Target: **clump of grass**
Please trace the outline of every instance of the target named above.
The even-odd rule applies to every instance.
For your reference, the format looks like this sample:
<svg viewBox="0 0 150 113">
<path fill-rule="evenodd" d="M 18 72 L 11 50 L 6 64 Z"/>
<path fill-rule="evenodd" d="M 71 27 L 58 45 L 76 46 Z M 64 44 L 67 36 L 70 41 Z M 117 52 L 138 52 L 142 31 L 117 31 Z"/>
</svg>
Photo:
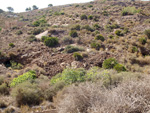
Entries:
<svg viewBox="0 0 150 113">
<path fill-rule="evenodd" d="M 83 20 L 87 20 L 88 19 L 86 15 L 84 14 L 80 16 L 80 19 Z"/>
<path fill-rule="evenodd" d="M 99 40 L 104 41 L 105 39 L 103 35 L 101 34 L 98 35 L 94 38 L 97 40 Z"/>
<path fill-rule="evenodd" d="M 121 30 L 116 30 L 115 33 L 117 36 L 123 36 L 123 34 Z"/>
<path fill-rule="evenodd" d="M 28 37 L 28 41 L 31 42 L 37 41 L 36 37 L 33 35 L 32 35 Z"/>
<path fill-rule="evenodd" d="M 150 29 L 148 29 L 144 31 L 144 33 L 150 40 Z"/>
<path fill-rule="evenodd" d="M 9 89 L 6 84 L 7 83 L 2 83 L 4 84 L 0 85 L 0 95 L 8 95 L 9 93 Z"/>
<path fill-rule="evenodd" d="M 144 45 L 144 44 L 148 43 L 147 42 L 146 38 L 142 37 L 143 38 L 139 38 L 139 42 Z"/>
<path fill-rule="evenodd" d="M 80 25 L 75 25 L 70 29 L 73 30 L 78 30 L 79 31 L 81 27 Z"/>
<path fill-rule="evenodd" d="M 83 26 L 82 25 L 82 29 L 87 29 L 85 30 L 89 31 L 93 32 L 94 30 L 91 26 L 87 25 Z"/>
<path fill-rule="evenodd" d="M 79 36 L 78 35 L 78 34 L 76 30 L 71 30 L 69 34 L 70 36 L 74 38 Z"/>
<path fill-rule="evenodd" d="M 92 14 L 91 16 L 90 14 L 88 17 L 89 20 L 92 20 L 93 18 Z"/>
<path fill-rule="evenodd" d="M 76 59 L 75 60 L 79 61 L 83 59 L 83 57 L 80 53 L 76 52 L 72 54 L 74 55 L 72 56 Z"/>
<path fill-rule="evenodd" d="M 74 46 L 68 45 L 67 47 L 66 45 L 65 52 L 70 53 L 71 53 L 79 51 L 84 51 L 82 50 L 84 49 L 80 48 Z"/>
<path fill-rule="evenodd" d="M 13 48 L 14 46 L 15 48 L 15 44 L 14 43 L 10 43 L 9 46 Z"/>
<path fill-rule="evenodd" d="M 92 41 L 90 45 L 91 47 L 92 48 L 93 48 L 97 50 L 99 50 L 101 46 L 101 44 L 95 41 L 93 41 L 93 43 Z"/>
<path fill-rule="evenodd" d="M 137 13 L 140 13 L 141 11 L 141 9 L 137 9 L 134 7 L 126 7 L 122 10 L 121 15 L 124 16 L 129 15 L 133 15 Z"/>
</svg>

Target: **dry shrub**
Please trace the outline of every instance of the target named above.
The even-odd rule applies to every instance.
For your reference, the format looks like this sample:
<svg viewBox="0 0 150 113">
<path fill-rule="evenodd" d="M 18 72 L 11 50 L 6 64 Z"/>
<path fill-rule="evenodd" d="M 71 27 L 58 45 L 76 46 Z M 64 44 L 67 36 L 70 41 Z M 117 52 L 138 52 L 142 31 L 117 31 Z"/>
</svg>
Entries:
<svg viewBox="0 0 150 113">
<path fill-rule="evenodd" d="M 141 65 L 149 65 L 150 63 L 150 56 L 145 56 L 147 57 L 139 57 L 133 60 L 134 63 L 137 63 Z"/>
<path fill-rule="evenodd" d="M 39 105 L 43 100 L 43 95 L 41 89 L 38 88 L 37 84 L 33 83 L 33 85 L 31 82 L 27 81 L 28 82 L 24 82 L 20 84 L 14 88 L 13 87 L 12 94 L 15 98 L 16 100 L 16 102 L 19 107 L 23 105 L 28 105 L 30 106 L 35 105 Z"/>
<path fill-rule="evenodd" d="M 93 83 L 89 82 L 80 84 L 77 86 L 73 85 L 69 87 L 65 90 L 65 93 L 61 93 L 63 94 L 57 98 L 57 108 L 59 113 L 79 113 L 77 112 L 86 113 L 142 113 L 149 112 L 150 106 L 150 86 L 149 88 L 150 82 L 150 77 L 147 77 L 142 80 L 131 80 L 124 82 L 117 87 L 114 88 L 110 90 L 103 88 L 100 82 L 96 83 Z"/>
</svg>

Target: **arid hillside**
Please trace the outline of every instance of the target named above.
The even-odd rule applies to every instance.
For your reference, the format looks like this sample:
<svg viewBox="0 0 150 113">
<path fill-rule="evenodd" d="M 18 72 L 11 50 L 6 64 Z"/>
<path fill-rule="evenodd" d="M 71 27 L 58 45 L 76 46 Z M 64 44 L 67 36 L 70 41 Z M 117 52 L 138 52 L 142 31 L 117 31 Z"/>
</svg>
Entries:
<svg viewBox="0 0 150 113">
<path fill-rule="evenodd" d="M 115 110 L 110 106 L 116 107 L 107 101 L 102 106 L 100 102 L 97 104 L 95 100 L 90 100 L 95 103 L 88 103 L 85 98 L 85 102 L 81 101 L 83 99 L 77 100 L 67 100 L 70 98 L 74 99 L 79 96 L 79 92 L 84 93 L 89 90 L 100 94 L 104 99 L 109 100 L 111 95 L 103 97 L 105 94 L 109 93 L 113 95 L 116 93 L 120 94 L 124 87 L 128 87 L 127 83 L 134 87 L 138 80 L 146 80 L 147 75 L 150 74 L 150 2 L 142 1 L 97 0 L 89 3 L 64 5 L 65 6 L 57 6 L 49 7 L 44 9 L 34 10 L 22 13 L 12 13 L 6 12 L 0 13 L 0 109 L 3 108 L 0 112 L 9 113 L 13 113 L 10 111 L 6 112 L 11 108 L 15 112 L 28 113 L 32 111 L 38 111 L 42 112 L 46 110 L 50 113 L 79 113 L 77 112 L 86 113 L 112 113 L 113 110 L 116 113 L 121 113 L 125 112 L 132 113 L 148 112 L 147 109 L 148 105 L 145 105 L 143 109 L 137 105 L 133 106 L 133 109 L 122 109 L 119 104 L 119 99 L 115 101 L 117 106 Z M 94 99 L 93 95 L 99 99 L 98 95 L 94 95 L 90 92 L 87 98 Z M 104 90 L 104 93 L 95 91 L 98 89 Z M 83 103 L 84 106 L 80 105 L 74 106 L 79 102 Z M 130 106 L 132 99 L 127 101 L 129 107 Z M 88 88 L 83 87 L 82 84 L 86 84 Z M 123 77 L 126 75 L 131 75 L 131 77 Z M 96 79 L 102 84 L 98 85 Z M 88 83 L 94 80 L 94 84 Z M 144 87 L 141 81 L 141 87 Z M 101 106 L 102 109 L 96 109 Z M 75 93 L 74 90 L 80 91 Z M 79 90 L 86 89 L 82 92 Z M 37 95 L 33 94 L 37 91 Z M 9 103 L 5 101 L 9 99 Z M 142 104 L 143 100 L 139 100 Z M 138 108 L 137 112 L 134 108 Z M 93 87 L 97 88 L 92 90 Z M 118 88 L 118 84 L 121 84 Z M 103 89 L 103 86 L 107 87 Z M 111 108 L 110 110 L 106 106 Z M 68 109 L 67 106 L 71 106 Z M 105 74 L 106 76 L 102 79 Z M 74 105 L 69 103 L 74 103 Z"/>
</svg>

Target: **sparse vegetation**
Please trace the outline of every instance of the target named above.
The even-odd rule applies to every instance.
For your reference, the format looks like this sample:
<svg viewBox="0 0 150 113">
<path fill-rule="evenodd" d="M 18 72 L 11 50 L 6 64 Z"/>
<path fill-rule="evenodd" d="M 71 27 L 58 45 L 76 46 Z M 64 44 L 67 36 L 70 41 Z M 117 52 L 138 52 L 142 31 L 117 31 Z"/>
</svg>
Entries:
<svg viewBox="0 0 150 113">
<path fill-rule="evenodd" d="M 6 12 L 0 9 L 0 112 L 11 113 L 49 112 L 56 113 L 106 113 L 145 113 L 149 112 L 150 95 L 149 95 L 150 54 L 150 32 L 149 27 L 150 21 L 149 2 L 137 1 L 132 0 L 127 2 L 123 1 L 115 1 L 98 0 L 87 3 L 77 4 L 70 4 L 62 6 L 54 6 L 51 4 L 47 4 L 46 8 L 40 9 L 35 5 L 31 10 L 31 7 L 26 7 L 25 12 L 17 13 L 13 13 L 13 10 Z"/>
</svg>

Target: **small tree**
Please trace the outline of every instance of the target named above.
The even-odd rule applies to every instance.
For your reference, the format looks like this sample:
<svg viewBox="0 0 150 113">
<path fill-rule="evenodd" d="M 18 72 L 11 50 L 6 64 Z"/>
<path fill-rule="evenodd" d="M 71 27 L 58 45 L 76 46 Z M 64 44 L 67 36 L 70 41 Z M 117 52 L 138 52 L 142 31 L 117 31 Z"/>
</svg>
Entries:
<svg viewBox="0 0 150 113">
<path fill-rule="evenodd" d="M 4 12 L 1 8 L 0 11 L 0 13 L 3 13 Z"/>
<path fill-rule="evenodd" d="M 15 10 L 11 7 L 7 7 L 7 8 L 9 12 L 13 12 Z"/>
<path fill-rule="evenodd" d="M 37 10 L 39 8 L 35 5 L 32 6 L 33 10 Z"/>
<path fill-rule="evenodd" d="M 52 7 L 53 5 L 54 4 L 49 4 L 48 7 Z"/>
<path fill-rule="evenodd" d="M 29 8 L 26 8 L 25 11 L 29 11 Z"/>
</svg>

